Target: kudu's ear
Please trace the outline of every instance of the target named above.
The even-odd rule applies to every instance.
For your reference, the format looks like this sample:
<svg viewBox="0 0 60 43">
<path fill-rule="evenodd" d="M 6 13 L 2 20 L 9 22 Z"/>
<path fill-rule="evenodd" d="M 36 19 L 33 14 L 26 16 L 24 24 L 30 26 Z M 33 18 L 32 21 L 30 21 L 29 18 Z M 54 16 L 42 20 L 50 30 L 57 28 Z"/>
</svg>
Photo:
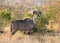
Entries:
<svg viewBox="0 0 60 43">
<path fill-rule="evenodd" d="M 38 13 L 36 11 L 32 11 L 34 12 L 32 13 L 36 15 Z"/>
</svg>

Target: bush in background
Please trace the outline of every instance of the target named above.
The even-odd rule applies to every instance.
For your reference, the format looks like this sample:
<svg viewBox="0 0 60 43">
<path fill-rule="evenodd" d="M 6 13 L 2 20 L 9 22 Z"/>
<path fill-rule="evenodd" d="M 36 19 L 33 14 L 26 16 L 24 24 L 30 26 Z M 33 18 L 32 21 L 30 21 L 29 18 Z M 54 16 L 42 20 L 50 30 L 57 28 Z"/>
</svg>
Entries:
<svg viewBox="0 0 60 43">
<path fill-rule="evenodd" d="M 0 29 L 2 29 L 6 26 L 7 26 L 12 22 L 14 18 L 11 16 L 13 14 L 9 11 L 2 11 L 1 9 L 0 14 Z"/>
</svg>

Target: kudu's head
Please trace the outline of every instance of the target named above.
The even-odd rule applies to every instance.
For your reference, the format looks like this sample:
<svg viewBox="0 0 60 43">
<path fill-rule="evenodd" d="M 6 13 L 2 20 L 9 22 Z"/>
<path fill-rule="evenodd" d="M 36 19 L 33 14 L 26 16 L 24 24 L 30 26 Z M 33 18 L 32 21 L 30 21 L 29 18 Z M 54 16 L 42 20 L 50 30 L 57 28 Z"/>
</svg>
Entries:
<svg viewBox="0 0 60 43">
<path fill-rule="evenodd" d="M 38 18 L 41 14 L 41 11 L 33 11 L 33 14 L 37 16 Z"/>
<path fill-rule="evenodd" d="M 41 14 L 41 11 L 33 11 L 34 16 L 33 19 L 35 25 L 36 23 L 38 18 Z"/>
</svg>

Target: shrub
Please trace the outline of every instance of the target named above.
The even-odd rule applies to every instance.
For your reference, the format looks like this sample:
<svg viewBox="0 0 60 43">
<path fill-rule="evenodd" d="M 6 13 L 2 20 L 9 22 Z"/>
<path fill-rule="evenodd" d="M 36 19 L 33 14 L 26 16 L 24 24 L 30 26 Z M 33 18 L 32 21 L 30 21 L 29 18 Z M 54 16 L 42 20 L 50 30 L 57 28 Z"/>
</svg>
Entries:
<svg viewBox="0 0 60 43">
<path fill-rule="evenodd" d="M 48 24 L 48 20 L 43 14 L 41 15 L 40 16 L 38 19 L 36 26 L 39 32 L 47 31 L 46 30 L 46 26 L 44 25 Z"/>
<path fill-rule="evenodd" d="M 56 17 L 53 7 L 49 7 L 46 12 L 46 16 L 49 20 L 50 19 L 56 20 Z"/>
<path fill-rule="evenodd" d="M 10 24 L 14 18 L 12 17 L 11 16 L 12 13 L 9 11 L 0 11 L 1 12 L 0 15 L 0 29 L 1 29 Z"/>
</svg>

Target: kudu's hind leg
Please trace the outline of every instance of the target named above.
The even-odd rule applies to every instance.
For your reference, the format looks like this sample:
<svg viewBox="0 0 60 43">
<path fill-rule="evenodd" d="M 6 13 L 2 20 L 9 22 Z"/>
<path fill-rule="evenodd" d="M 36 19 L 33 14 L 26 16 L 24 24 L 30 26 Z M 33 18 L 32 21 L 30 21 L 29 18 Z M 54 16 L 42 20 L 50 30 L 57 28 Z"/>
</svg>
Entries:
<svg viewBox="0 0 60 43">
<path fill-rule="evenodd" d="M 11 36 L 12 36 L 17 32 L 18 28 L 18 26 L 14 24 L 12 24 L 11 27 Z"/>
<path fill-rule="evenodd" d="M 18 28 L 15 26 L 11 25 L 10 30 L 11 31 L 10 38 L 11 39 L 13 35 L 17 32 Z"/>
<path fill-rule="evenodd" d="M 13 36 L 17 31 L 17 29 L 11 29 L 11 36 Z"/>
</svg>

